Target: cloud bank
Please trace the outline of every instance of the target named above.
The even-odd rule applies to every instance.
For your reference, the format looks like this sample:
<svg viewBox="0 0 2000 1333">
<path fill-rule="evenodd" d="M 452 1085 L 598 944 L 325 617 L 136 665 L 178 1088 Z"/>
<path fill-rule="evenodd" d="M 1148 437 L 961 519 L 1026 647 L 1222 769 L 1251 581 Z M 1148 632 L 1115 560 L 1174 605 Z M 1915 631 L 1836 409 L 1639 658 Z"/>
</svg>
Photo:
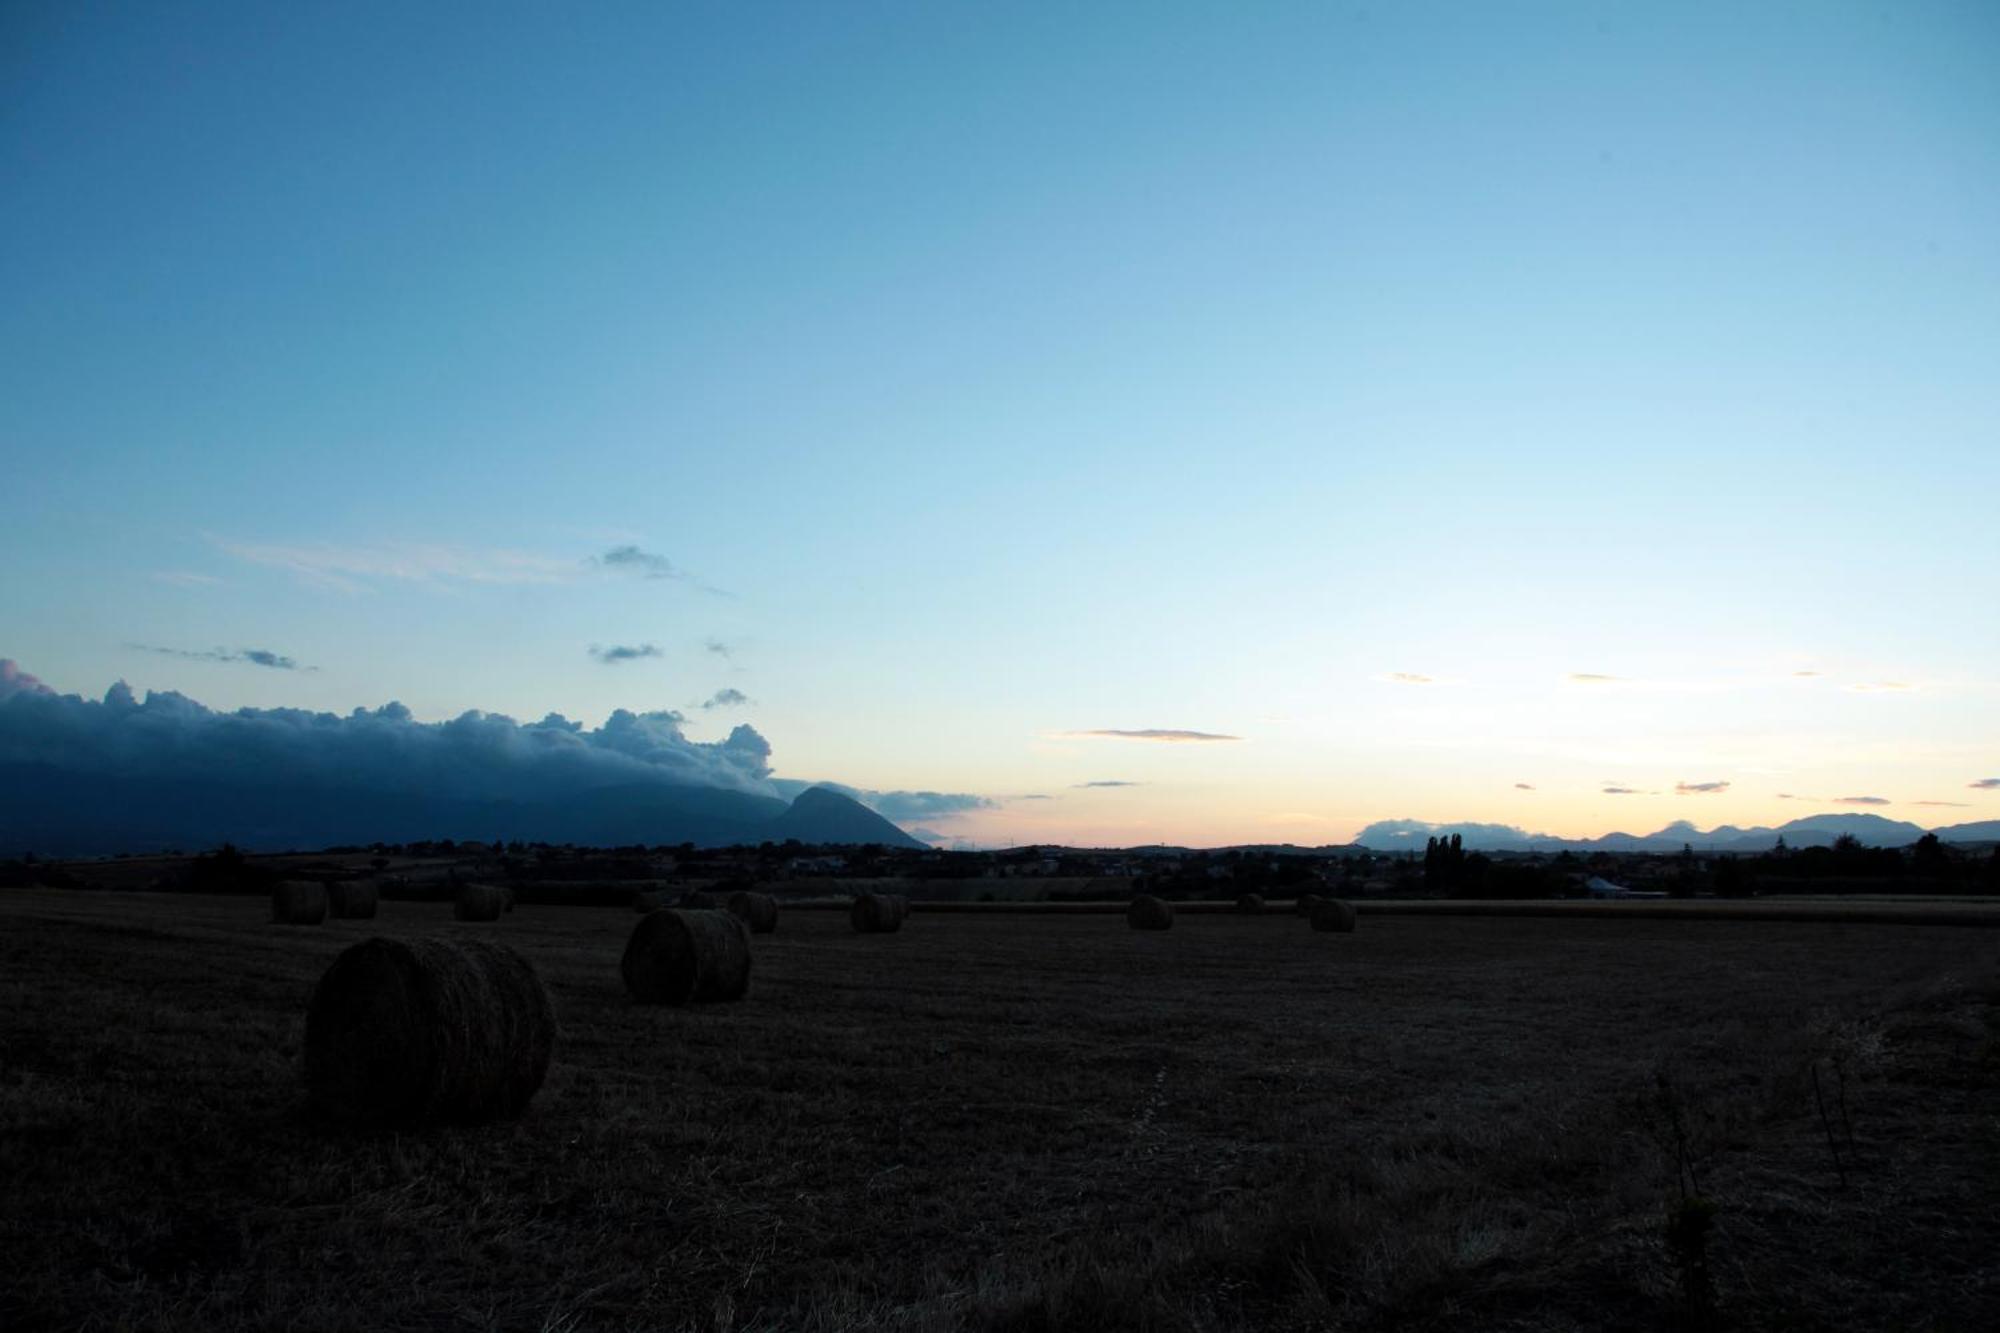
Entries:
<svg viewBox="0 0 2000 1333">
<path fill-rule="evenodd" d="M 287 708 L 215 711 L 175 691 L 150 691 L 140 700 L 121 680 L 100 701 L 56 693 L 8 661 L 0 660 L 0 765 L 39 765 L 66 773 L 169 782 L 211 781 L 238 785 L 291 786 L 414 794 L 430 799 L 531 802 L 565 799 L 601 787 L 647 782 L 777 796 L 770 779 L 770 746 L 754 728 L 740 724 L 721 742 L 688 740 L 679 713 L 616 711 L 594 730 L 554 713 L 525 725 L 501 714 L 470 711 L 445 722 L 421 723 L 399 702 L 342 715 Z"/>
</svg>

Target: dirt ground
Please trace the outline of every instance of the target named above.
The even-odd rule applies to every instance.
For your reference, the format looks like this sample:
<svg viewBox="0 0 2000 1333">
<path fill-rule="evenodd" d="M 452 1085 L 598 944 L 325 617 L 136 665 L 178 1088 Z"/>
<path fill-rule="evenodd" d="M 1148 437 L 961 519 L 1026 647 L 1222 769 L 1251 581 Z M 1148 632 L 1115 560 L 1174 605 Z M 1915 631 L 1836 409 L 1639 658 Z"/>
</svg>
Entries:
<svg viewBox="0 0 2000 1333">
<path fill-rule="evenodd" d="M 1131 932 L 1116 915 L 917 914 L 897 936 L 856 936 L 841 913 L 794 911 L 756 944 L 751 995 L 739 1004 L 648 1010 L 626 999 L 616 970 L 630 911 L 526 906 L 492 926 L 451 922 L 449 905 L 387 902 L 378 920 L 278 928 L 260 899 L 21 889 L 0 899 L 0 1328 L 1047 1329 L 1992 1329 L 2000 1314 L 2000 931 L 1933 926 L 1774 921 L 1366 916 L 1354 935 L 1315 934 L 1296 916 L 1187 916 L 1167 932 Z M 548 1083 L 518 1123 L 371 1138 L 328 1133 L 300 1116 L 300 1035 L 310 986 L 337 951 L 359 938 L 476 932 L 522 949 L 549 982 L 564 1030 Z"/>
</svg>

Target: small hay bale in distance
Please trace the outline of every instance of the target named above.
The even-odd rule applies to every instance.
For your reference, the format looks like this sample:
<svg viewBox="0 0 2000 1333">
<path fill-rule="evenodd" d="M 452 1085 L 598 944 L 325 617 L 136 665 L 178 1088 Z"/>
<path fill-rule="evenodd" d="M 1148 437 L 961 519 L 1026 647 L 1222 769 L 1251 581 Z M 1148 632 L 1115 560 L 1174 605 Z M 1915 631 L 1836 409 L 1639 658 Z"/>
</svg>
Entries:
<svg viewBox="0 0 2000 1333">
<path fill-rule="evenodd" d="M 557 1033 L 553 1004 L 529 960 L 508 947 L 471 938 L 399 940 L 376 937 L 350 947 L 335 960 L 314 989 L 306 1012 L 304 1075 L 309 1108 L 328 1118 L 366 1129 L 474 1123 L 518 1116 L 544 1081 Z"/>
<path fill-rule="evenodd" d="M 1248 892 L 1238 895 L 1234 908 L 1237 913 L 1253 915 L 1264 913 L 1266 906 L 1266 901 L 1262 895 L 1252 892 Z"/>
<path fill-rule="evenodd" d="M 1166 930 L 1172 928 L 1174 913 L 1172 905 L 1165 900 L 1153 895 L 1141 894 L 1134 898 L 1128 908 L 1127 914 L 1128 926 L 1136 930 Z"/>
<path fill-rule="evenodd" d="M 628 992 L 640 1002 L 677 1005 L 692 1002 L 740 1000 L 747 991 L 751 964 L 748 927 L 729 911 L 664 908 L 648 914 L 635 925 L 619 965 Z"/>
<path fill-rule="evenodd" d="M 321 924 L 328 914 L 328 896 L 325 886 L 315 881 L 280 881 L 273 890 L 271 902 L 271 922 L 279 924 Z"/>
<path fill-rule="evenodd" d="M 774 933 L 777 927 L 779 912 L 777 901 L 771 895 L 745 890 L 737 890 L 727 897 L 727 910 L 742 920 L 752 934 Z"/>
<path fill-rule="evenodd" d="M 677 908 L 687 910 L 707 911 L 722 910 L 725 903 L 716 895 L 707 891 L 691 890 L 681 894 L 678 900 L 671 905 Z"/>
<path fill-rule="evenodd" d="M 372 919 L 377 916 L 379 903 L 379 888 L 374 880 L 334 881 L 327 885 L 329 915 L 336 919 Z"/>
<path fill-rule="evenodd" d="M 907 898 L 901 895 L 881 893 L 863 893 L 855 898 L 850 910 L 850 921 L 854 930 L 861 933 L 894 933 L 900 930 L 908 914 L 909 906 Z"/>
<path fill-rule="evenodd" d="M 1324 899 L 1313 908 L 1310 919 L 1313 931 L 1351 933 L 1356 929 L 1357 914 L 1353 906 L 1344 901 L 1336 899 Z"/>
<path fill-rule="evenodd" d="M 490 922 L 499 920 L 505 908 L 505 890 L 498 886 L 483 884 L 465 884 L 458 889 L 454 904 L 454 915 L 456 920 L 470 922 Z"/>
<path fill-rule="evenodd" d="M 1316 907 L 1327 900 L 1320 895 L 1311 893 L 1300 893 L 1296 899 L 1295 911 L 1298 915 L 1310 918 Z"/>
<path fill-rule="evenodd" d="M 632 895 L 631 904 L 634 911 L 643 915 L 669 905 L 669 895 L 666 891 L 650 890 L 637 890 Z"/>
<path fill-rule="evenodd" d="M 511 913 L 516 905 L 516 894 L 513 886 L 506 886 L 502 888 L 503 900 L 503 913 Z"/>
</svg>

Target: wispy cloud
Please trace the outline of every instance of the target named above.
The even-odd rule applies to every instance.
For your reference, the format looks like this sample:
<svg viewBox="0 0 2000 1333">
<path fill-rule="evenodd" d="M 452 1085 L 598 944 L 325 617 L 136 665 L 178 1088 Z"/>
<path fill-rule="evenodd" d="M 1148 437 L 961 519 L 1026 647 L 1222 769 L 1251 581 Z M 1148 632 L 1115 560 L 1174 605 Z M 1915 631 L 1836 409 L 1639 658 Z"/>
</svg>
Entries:
<svg viewBox="0 0 2000 1333">
<path fill-rule="evenodd" d="M 724 688 L 717 691 L 706 700 L 697 706 L 705 711 L 723 707 L 747 706 L 752 702 L 749 697 L 740 691 L 733 688 Z"/>
<path fill-rule="evenodd" d="M 1967 784 L 1970 789 L 1981 790 L 1991 790 L 2000 789 L 2000 778 L 1983 778 Z"/>
<path fill-rule="evenodd" d="M 1151 728 L 1145 729 L 1107 729 L 1072 730 L 1061 734 L 1069 737 L 1141 740 L 1173 743 L 1231 741 L 1241 740 L 1241 736 L 1192 730 Z"/>
<path fill-rule="evenodd" d="M 1627 678 L 1605 674 L 1581 672 L 1572 672 L 1566 678 L 1570 683 L 1590 685 L 1614 684 L 1625 683 Z"/>
<path fill-rule="evenodd" d="M 1868 693 L 1897 693 L 1914 691 L 1917 687 L 1911 683 L 1899 681 L 1880 681 L 1852 685 L 1848 687 L 1851 692 Z"/>
<path fill-rule="evenodd" d="M 711 637 L 706 640 L 704 646 L 706 651 L 733 663 L 733 647 L 721 639 Z"/>
<path fill-rule="evenodd" d="M 614 547 L 590 559 L 592 564 L 616 572 L 625 573 L 648 579 L 684 579 L 688 576 L 676 567 L 666 556 L 647 551 L 636 545 L 628 544 Z"/>
<path fill-rule="evenodd" d="M 1527 791 L 1533 791 L 1537 790 L 1533 784 L 1522 782 L 1517 782 L 1513 784 L 1515 789 Z"/>
<path fill-rule="evenodd" d="M 1886 806 L 1892 804 L 1890 799 L 1877 796 L 1864 795 L 1860 796 L 1845 796 L 1836 798 L 1834 803 L 1838 804 L 1856 806 Z"/>
<path fill-rule="evenodd" d="M 1055 799 L 1054 797 L 1048 794 L 1040 793 L 1027 793 L 1010 798 L 1014 800 L 1024 800 L 1043 801 Z"/>
<path fill-rule="evenodd" d="M 1601 787 L 1602 794 L 1612 795 L 1645 794 L 1638 789 L 1615 785 Z"/>
<path fill-rule="evenodd" d="M 1077 789 L 1100 788 L 1124 788 L 1145 785 L 1141 782 L 1122 780 L 1093 780 L 1072 785 Z"/>
<path fill-rule="evenodd" d="M 243 663 L 277 670 L 296 671 L 316 671 L 317 667 L 305 666 L 292 657 L 266 649 L 246 648 L 234 649 L 188 650 L 134 643 L 127 646 L 135 650 L 186 659 L 224 663 Z"/>
<path fill-rule="evenodd" d="M 1726 792 L 1732 786 L 1728 780 L 1690 783 L 1683 781 L 1676 783 L 1675 792 L 1680 795 L 1712 794 Z"/>
<path fill-rule="evenodd" d="M 1435 683 L 1435 678 L 1425 674 L 1410 672 L 1398 671 L 1389 673 L 1386 679 L 1392 682 L 1413 685 L 1427 685 Z"/>
<path fill-rule="evenodd" d="M 374 583 L 397 582 L 438 585 L 463 584 L 559 584 L 575 578 L 577 571 L 572 561 L 516 550 L 425 544 L 387 544 L 371 546 L 345 546 L 329 543 L 254 543 L 217 540 L 218 548 L 245 562 L 282 569 L 319 586 L 355 593 Z"/>
<path fill-rule="evenodd" d="M 1912 803 L 1920 806 L 1962 808 L 1967 808 L 1970 803 L 1963 802 L 1940 800 L 1919 800 Z"/>
<path fill-rule="evenodd" d="M 589 645 L 588 654 L 601 663 L 612 665 L 630 661 L 664 656 L 663 650 L 651 642 L 637 645 Z"/>
<path fill-rule="evenodd" d="M 172 570 L 149 571 L 147 577 L 156 582 L 181 587 L 203 587 L 220 585 L 224 581 L 219 577 L 190 571 Z"/>
<path fill-rule="evenodd" d="M 1791 673 L 1792 677 L 1800 679 L 1820 678 L 1824 674 L 1816 670 L 1799 670 Z"/>
</svg>

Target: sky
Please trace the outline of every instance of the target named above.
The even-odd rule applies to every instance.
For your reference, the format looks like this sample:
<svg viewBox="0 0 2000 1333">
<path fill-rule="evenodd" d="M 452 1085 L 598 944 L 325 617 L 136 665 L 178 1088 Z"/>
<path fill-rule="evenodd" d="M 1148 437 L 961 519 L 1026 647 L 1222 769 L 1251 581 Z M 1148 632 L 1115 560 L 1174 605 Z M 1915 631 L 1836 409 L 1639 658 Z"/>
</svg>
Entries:
<svg viewBox="0 0 2000 1333">
<path fill-rule="evenodd" d="M 1861 808 L 1931 826 L 2000 815 L 2000 11 L 1988 3 L 1844 4 L 1167 5 L 173 6 L 110 12 L 28 2 L 0 12 L 0 655 L 63 693 L 178 691 L 212 708 L 407 709 L 415 719 L 676 712 L 697 745 L 753 727 L 778 777 L 952 795 L 920 823 L 943 843 L 1343 842 L 1375 819 L 1487 820 L 1570 837 Z"/>
</svg>

